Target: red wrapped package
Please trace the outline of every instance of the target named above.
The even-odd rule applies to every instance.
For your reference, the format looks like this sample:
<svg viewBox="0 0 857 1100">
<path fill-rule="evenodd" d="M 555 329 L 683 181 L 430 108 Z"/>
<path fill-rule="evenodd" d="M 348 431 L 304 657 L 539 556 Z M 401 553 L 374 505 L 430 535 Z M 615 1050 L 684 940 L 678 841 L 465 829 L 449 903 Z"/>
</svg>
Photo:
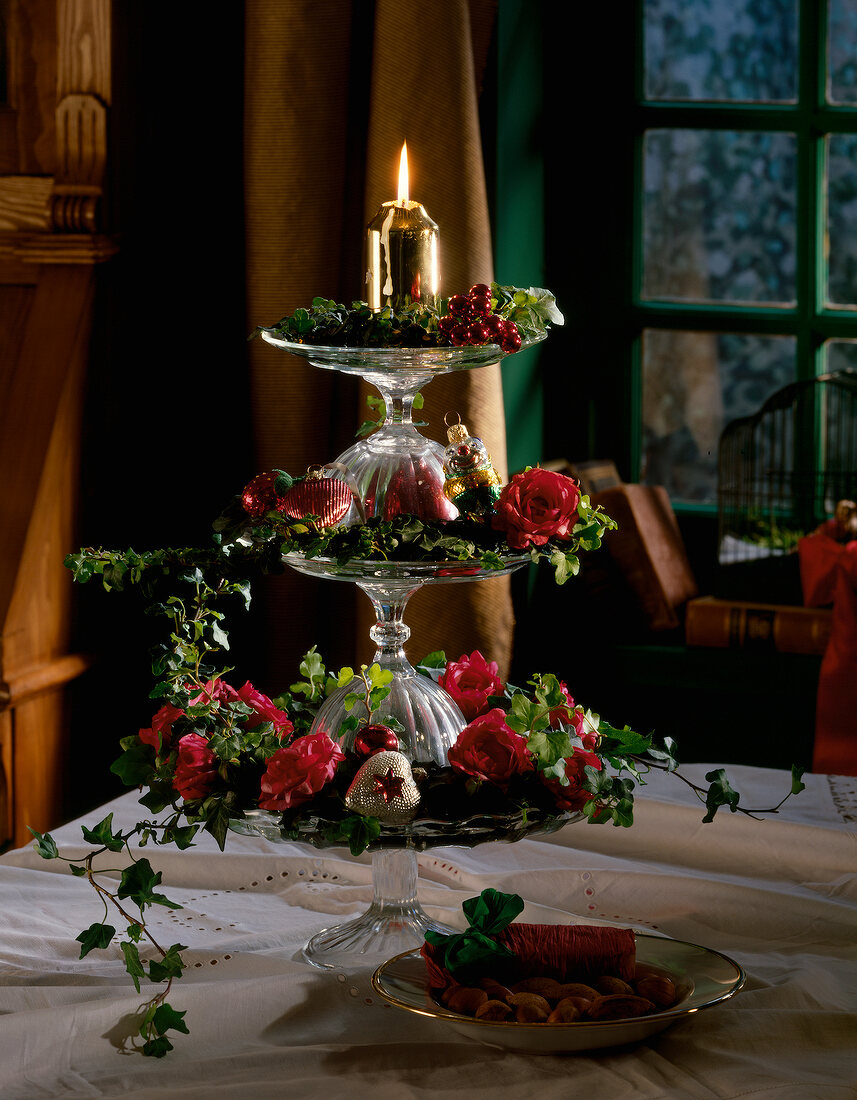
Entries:
<svg viewBox="0 0 857 1100">
<path fill-rule="evenodd" d="M 519 923 L 509 925 L 493 937 L 498 943 L 513 952 L 513 958 L 496 957 L 486 961 L 485 970 L 479 977 L 493 978 L 506 985 L 531 977 L 542 976 L 552 977 L 561 982 L 591 980 L 603 975 L 615 976 L 627 981 L 633 978 L 635 970 L 636 946 L 632 929 L 582 925 L 544 925 Z M 443 990 L 462 983 L 443 966 L 444 948 L 425 943 L 420 951 L 426 962 L 429 987 L 434 990 Z"/>
</svg>

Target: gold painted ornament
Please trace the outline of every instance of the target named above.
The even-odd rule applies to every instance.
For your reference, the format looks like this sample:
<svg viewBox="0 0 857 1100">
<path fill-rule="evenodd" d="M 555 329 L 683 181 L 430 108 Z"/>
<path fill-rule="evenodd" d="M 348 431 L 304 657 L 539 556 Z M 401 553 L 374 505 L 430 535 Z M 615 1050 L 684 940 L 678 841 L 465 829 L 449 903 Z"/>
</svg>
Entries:
<svg viewBox="0 0 857 1100">
<path fill-rule="evenodd" d="M 375 817 L 386 824 L 404 824 L 413 818 L 420 800 L 420 793 L 414 780 L 410 762 L 402 753 L 394 751 L 381 751 L 372 756 L 361 765 L 345 795 L 345 803 L 348 808 L 361 815 Z"/>
<path fill-rule="evenodd" d="M 478 522 L 485 522 L 493 512 L 501 492 L 501 481 L 483 441 L 477 437 L 471 436 L 459 416 L 456 423 L 450 423 L 448 413 L 444 419 L 446 425 L 449 445 L 445 448 L 443 466 L 445 475 L 444 494 L 458 509 L 460 514 Z"/>
</svg>

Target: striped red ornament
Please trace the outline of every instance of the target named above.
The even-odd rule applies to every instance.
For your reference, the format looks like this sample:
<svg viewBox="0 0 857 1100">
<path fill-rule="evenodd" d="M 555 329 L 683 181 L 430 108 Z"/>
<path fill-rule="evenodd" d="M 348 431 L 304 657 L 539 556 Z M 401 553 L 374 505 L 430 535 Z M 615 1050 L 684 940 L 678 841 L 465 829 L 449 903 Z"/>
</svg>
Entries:
<svg viewBox="0 0 857 1100">
<path fill-rule="evenodd" d="M 344 481 L 336 477 L 325 478 L 321 467 L 311 467 L 304 479 L 296 483 L 280 497 L 279 509 L 284 515 L 297 520 L 309 515 L 318 516 L 323 527 L 335 525 L 347 512 L 353 500 L 351 489 Z"/>
</svg>

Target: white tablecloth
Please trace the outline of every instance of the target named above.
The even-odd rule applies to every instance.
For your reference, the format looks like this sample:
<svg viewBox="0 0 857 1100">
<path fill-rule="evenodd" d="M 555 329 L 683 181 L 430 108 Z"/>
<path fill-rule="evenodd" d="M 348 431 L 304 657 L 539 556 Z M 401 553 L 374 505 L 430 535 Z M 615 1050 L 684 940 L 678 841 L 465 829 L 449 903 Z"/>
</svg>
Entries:
<svg viewBox="0 0 857 1100">
<path fill-rule="evenodd" d="M 460 903 L 488 886 L 521 894 L 529 905 L 522 919 L 566 919 L 569 913 L 647 929 L 723 951 L 745 966 L 750 978 L 738 997 L 690 1017 L 636 1049 L 565 1056 L 513 1055 L 460 1037 L 442 1024 L 387 1006 L 371 990 L 369 969 L 325 973 L 300 962 L 298 951 L 313 932 L 362 912 L 372 898 L 369 858 L 231 835 L 224 854 L 207 837 L 187 852 L 147 847 L 144 853 L 163 874 L 162 889 L 182 910 L 156 909 L 151 919 L 158 942 L 187 944 L 188 969 L 168 998 L 176 1010 L 186 1010 L 190 1035 L 171 1033 L 176 1050 L 160 1060 L 123 1052 L 123 1022 L 140 1004 L 116 947 L 79 959 L 75 936 L 102 914 L 89 884 L 25 847 L 0 857 L 0 1096 L 5 1100 L 66 1097 L 203 1098 L 402 1100 L 413 1097 L 662 1098 L 749 1098 L 854 1100 L 857 1082 L 857 780 L 814 775 L 775 820 L 754 821 L 722 810 L 708 826 L 693 795 L 675 777 L 655 776 L 639 799 L 633 829 L 573 824 L 552 838 L 420 854 L 420 900 L 432 916 L 461 925 Z M 771 806 L 789 786 L 786 773 L 734 767 L 728 770 L 746 805 Z M 82 820 L 91 826 L 112 809 L 116 825 L 144 817 L 132 793 Z M 65 855 L 88 850 L 76 822 L 54 833 Z M 705 768 L 688 767 L 687 774 L 699 779 Z"/>
</svg>

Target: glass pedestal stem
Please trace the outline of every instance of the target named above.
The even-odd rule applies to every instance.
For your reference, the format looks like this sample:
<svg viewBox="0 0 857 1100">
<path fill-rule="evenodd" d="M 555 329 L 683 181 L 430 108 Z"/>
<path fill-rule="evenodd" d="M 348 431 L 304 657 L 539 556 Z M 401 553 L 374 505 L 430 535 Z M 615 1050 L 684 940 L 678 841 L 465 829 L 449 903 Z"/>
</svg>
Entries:
<svg viewBox="0 0 857 1100">
<path fill-rule="evenodd" d="M 420 905 L 417 896 L 418 869 L 416 852 L 411 848 L 379 850 L 372 855 L 374 897 L 371 905 L 360 917 L 339 926 L 323 930 L 312 937 L 303 950 L 304 960 L 317 967 L 325 969 L 374 966 L 395 955 L 421 946 L 428 928 L 449 934 L 451 929 L 429 918 Z"/>
</svg>

